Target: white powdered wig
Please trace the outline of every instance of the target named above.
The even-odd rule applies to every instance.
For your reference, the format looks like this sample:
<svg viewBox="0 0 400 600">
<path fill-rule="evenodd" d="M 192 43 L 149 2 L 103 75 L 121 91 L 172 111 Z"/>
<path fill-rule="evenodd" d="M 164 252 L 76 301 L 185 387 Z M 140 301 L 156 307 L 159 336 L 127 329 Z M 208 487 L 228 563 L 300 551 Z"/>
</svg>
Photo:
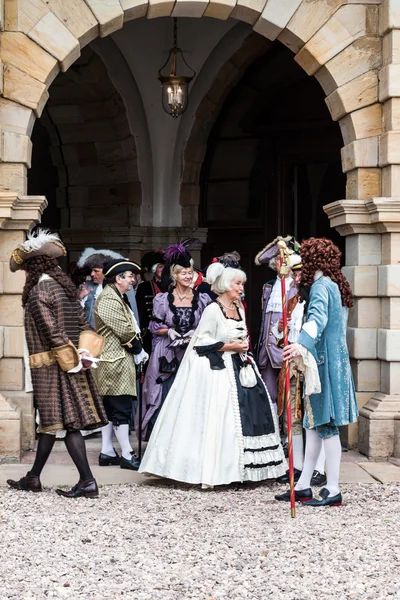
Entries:
<svg viewBox="0 0 400 600">
<path fill-rule="evenodd" d="M 230 289 L 232 281 L 236 278 L 240 278 L 243 283 L 245 283 L 247 279 L 245 272 L 243 270 L 230 267 L 226 267 L 218 262 L 210 265 L 207 270 L 206 275 L 206 279 L 210 284 L 214 292 L 218 294 L 222 294 Z"/>
<path fill-rule="evenodd" d="M 83 268 L 87 260 L 92 256 L 97 254 L 101 254 L 112 259 L 123 259 L 124 257 L 120 254 L 114 251 L 106 249 L 99 249 L 99 250 L 89 247 L 84 250 L 80 256 L 77 262 L 77 268 Z"/>
<path fill-rule="evenodd" d="M 52 233 L 47 229 L 39 229 L 34 233 L 27 233 L 27 239 L 22 245 L 25 250 L 28 251 L 40 250 L 45 244 L 51 242 L 55 242 L 62 243 L 58 235 L 59 234 Z"/>
</svg>

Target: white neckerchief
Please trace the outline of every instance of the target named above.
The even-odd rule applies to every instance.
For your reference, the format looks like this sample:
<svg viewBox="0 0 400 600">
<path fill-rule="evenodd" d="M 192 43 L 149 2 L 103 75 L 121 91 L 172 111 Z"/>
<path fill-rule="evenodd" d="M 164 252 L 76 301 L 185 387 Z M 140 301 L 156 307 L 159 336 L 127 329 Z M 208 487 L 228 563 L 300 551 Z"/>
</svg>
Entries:
<svg viewBox="0 0 400 600">
<path fill-rule="evenodd" d="M 317 270 L 314 275 L 314 282 L 321 278 L 322 276 L 323 278 L 323 272 L 321 270 Z"/>
<path fill-rule="evenodd" d="M 281 313 L 282 311 L 281 281 L 281 279 L 278 275 L 273 287 L 269 300 L 267 305 L 266 312 L 272 312 Z M 293 283 L 293 279 L 290 276 L 286 278 L 286 294 Z"/>
</svg>

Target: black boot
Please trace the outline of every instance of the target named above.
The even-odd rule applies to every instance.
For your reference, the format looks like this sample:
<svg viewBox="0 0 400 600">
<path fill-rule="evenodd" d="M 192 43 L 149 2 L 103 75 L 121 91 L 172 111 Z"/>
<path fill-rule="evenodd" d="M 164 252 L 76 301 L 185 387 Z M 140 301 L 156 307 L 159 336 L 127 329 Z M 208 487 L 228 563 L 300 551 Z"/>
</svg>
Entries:
<svg viewBox="0 0 400 600">
<path fill-rule="evenodd" d="M 290 482 L 289 471 L 288 469 L 285 474 L 281 476 L 276 479 L 276 483 L 283 484 L 287 484 Z M 294 468 L 294 481 L 296 484 L 301 475 L 302 471 L 298 469 Z"/>
<path fill-rule="evenodd" d="M 99 492 L 97 484 L 95 479 L 90 479 L 85 481 L 80 480 L 71 490 L 67 491 L 60 489 L 56 489 L 56 493 L 61 496 L 69 498 L 76 498 L 81 497 L 92 498 L 96 498 L 99 496 Z"/>
<path fill-rule="evenodd" d="M 317 507 L 322 506 L 342 506 L 342 496 L 340 492 L 334 496 L 329 497 L 329 491 L 327 488 L 323 488 L 319 493 L 319 495 L 312 499 L 303 503 L 304 505 L 309 506 Z"/>
<path fill-rule="evenodd" d="M 303 503 L 312 500 L 312 492 L 311 488 L 309 488 L 305 490 L 296 491 L 295 489 L 295 501 L 299 501 Z M 275 499 L 279 501 L 290 502 L 290 490 L 288 490 L 288 491 L 278 495 L 275 495 Z"/>
<path fill-rule="evenodd" d="M 128 469 L 137 471 L 139 469 L 141 461 L 140 460 L 138 456 L 133 452 L 131 452 L 131 457 L 129 460 L 124 458 L 125 457 L 121 456 L 120 463 L 120 468 L 123 469 Z"/>
<path fill-rule="evenodd" d="M 115 456 L 112 456 L 101 453 L 99 455 L 98 462 L 99 466 L 112 466 L 110 465 L 119 466 L 120 464 L 121 458 L 115 450 Z"/>
<path fill-rule="evenodd" d="M 17 490 L 30 491 L 37 493 L 42 491 L 42 488 L 39 476 L 31 476 L 28 474 L 17 481 L 10 479 L 7 480 L 7 484 L 12 488 Z"/>
</svg>

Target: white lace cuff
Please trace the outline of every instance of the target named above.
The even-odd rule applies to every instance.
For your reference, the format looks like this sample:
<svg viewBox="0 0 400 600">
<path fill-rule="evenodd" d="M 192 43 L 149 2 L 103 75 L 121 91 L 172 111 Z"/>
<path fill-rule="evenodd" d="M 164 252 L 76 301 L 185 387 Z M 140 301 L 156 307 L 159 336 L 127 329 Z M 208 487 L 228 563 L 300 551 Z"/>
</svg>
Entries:
<svg viewBox="0 0 400 600">
<path fill-rule="evenodd" d="M 318 369 L 315 358 L 310 351 L 300 344 L 293 344 L 300 353 L 300 356 L 296 357 L 293 362 L 297 368 L 297 370 L 304 373 L 305 387 L 304 393 L 308 396 L 312 394 L 317 394 L 321 392 L 321 384 Z"/>
</svg>

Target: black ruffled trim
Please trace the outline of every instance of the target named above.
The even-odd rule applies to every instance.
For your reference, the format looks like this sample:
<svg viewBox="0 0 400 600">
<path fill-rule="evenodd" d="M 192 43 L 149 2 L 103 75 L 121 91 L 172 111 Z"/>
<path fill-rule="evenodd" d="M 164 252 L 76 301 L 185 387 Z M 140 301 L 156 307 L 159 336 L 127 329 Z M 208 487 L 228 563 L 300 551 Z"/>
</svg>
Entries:
<svg viewBox="0 0 400 600">
<path fill-rule="evenodd" d="M 277 466 L 281 464 L 282 464 L 283 461 L 281 460 L 279 461 L 272 461 L 268 463 L 258 464 L 251 463 L 249 464 L 244 464 L 245 468 L 254 469 L 259 469 L 267 467 Z"/>
<path fill-rule="evenodd" d="M 239 318 L 229 317 L 227 315 L 223 307 L 219 301 L 218 303 L 218 299 L 215 301 L 221 310 L 224 316 L 227 320 L 232 320 L 238 322 L 243 320 L 239 310 L 239 307 L 235 304 L 236 311 Z"/>
<path fill-rule="evenodd" d="M 224 342 L 217 342 L 211 345 L 203 346 L 196 346 L 194 347 L 199 357 L 208 357 L 210 364 L 210 368 L 213 370 L 221 370 L 226 368 L 222 355 L 223 353 L 218 351 L 224 346 Z"/>
<path fill-rule="evenodd" d="M 271 450 L 276 450 L 279 448 L 279 444 L 276 445 L 268 447 L 256 448 L 257 449 L 251 448 L 244 448 L 244 452 L 251 452 L 256 453 Z"/>
<path fill-rule="evenodd" d="M 180 321 L 176 306 L 174 304 L 174 297 L 172 292 L 168 292 L 168 299 L 169 307 L 173 315 L 173 322 L 175 326 L 175 330 L 182 335 L 180 328 Z M 195 290 L 193 290 L 193 296 L 191 306 L 191 313 L 189 319 L 189 323 L 190 327 L 189 330 L 193 329 L 194 324 L 195 320 L 195 314 L 198 308 L 199 300 L 199 293 Z"/>
</svg>

